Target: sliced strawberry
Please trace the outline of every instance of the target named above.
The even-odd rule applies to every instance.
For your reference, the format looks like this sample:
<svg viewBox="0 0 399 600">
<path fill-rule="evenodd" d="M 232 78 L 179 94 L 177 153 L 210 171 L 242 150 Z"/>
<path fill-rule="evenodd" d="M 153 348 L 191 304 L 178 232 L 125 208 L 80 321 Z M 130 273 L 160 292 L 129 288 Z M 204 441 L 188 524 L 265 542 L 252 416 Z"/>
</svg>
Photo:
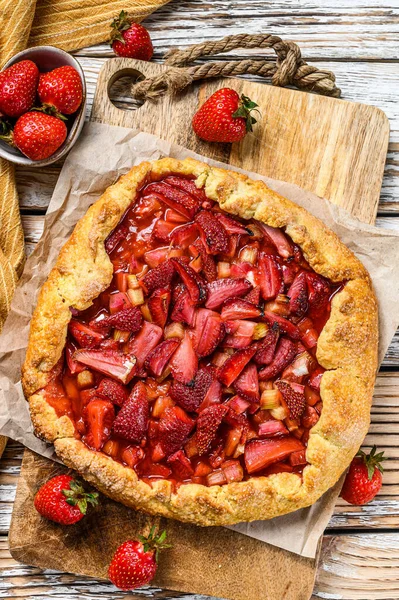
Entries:
<svg viewBox="0 0 399 600">
<path fill-rule="evenodd" d="M 312 272 L 306 272 L 306 278 L 309 297 L 308 295 L 311 316 L 317 316 L 327 308 L 331 293 L 331 289 L 329 283 L 324 277 Z"/>
<path fill-rule="evenodd" d="M 103 378 L 97 388 L 96 393 L 99 397 L 106 399 L 110 401 L 120 407 L 122 406 L 127 399 L 129 395 L 127 388 L 116 381 L 112 379 L 108 378 Z"/>
<path fill-rule="evenodd" d="M 252 236 L 253 232 L 248 228 L 247 228 L 241 223 L 234 218 L 224 213 L 217 212 L 213 214 L 220 222 L 223 226 L 226 231 L 228 235 L 235 234 L 248 235 Z"/>
<path fill-rule="evenodd" d="M 244 414 L 238 413 L 229 407 L 229 411 L 226 414 L 224 418 L 225 422 L 234 428 L 241 430 L 241 438 L 240 443 L 246 443 L 247 435 L 250 429 L 250 425 L 248 419 Z"/>
<path fill-rule="evenodd" d="M 107 253 L 110 254 L 117 246 L 122 240 L 125 240 L 128 234 L 128 229 L 127 225 L 118 225 L 109 235 L 105 241 L 105 248 Z"/>
<path fill-rule="evenodd" d="M 176 338 L 172 338 L 159 343 L 147 356 L 145 363 L 145 368 L 151 372 L 156 377 L 160 377 L 162 374 L 167 364 L 178 347 L 180 343 L 180 340 Z"/>
<path fill-rule="evenodd" d="M 301 333 L 297 326 L 287 319 L 270 311 L 264 311 L 264 319 L 273 326 L 273 325 L 277 324 L 280 330 L 285 333 L 294 340 L 299 340 L 301 336 Z"/>
<path fill-rule="evenodd" d="M 186 192 L 192 196 L 200 203 L 201 203 L 207 200 L 205 193 L 203 188 L 198 188 L 195 183 L 195 180 L 179 176 L 179 177 L 171 175 L 165 178 L 165 182 L 174 187 L 176 187 Z"/>
<path fill-rule="evenodd" d="M 238 414 L 242 414 L 243 413 L 250 407 L 251 403 L 237 395 L 235 395 L 226 403 L 232 410 Z"/>
<path fill-rule="evenodd" d="M 228 358 L 224 364 L 218 369 L 218 379 L 228 387 L 234 382 L 254 355 L 258 347 L 254 346 L 241 350 L 236 351 L 232 356 Z"/>
<path fill-rule="evenodd" d="M 200 237 L 194 243 L 189 249 L 194 256 L 199 256 L 201 260 L 201 270 L 204 274 L 205 278 L 208 282 L 213 281 L 217 278 L 217 268 L 214 260 L 212 256 L 208 254 L 204 245 Z"/>
<path fill-rule="evenodd" d="M 223 346 L 226 347 L 239 349 L 248 347 L 252 343 L 254 331 L 256 326 L 256 322 L 241 320 L 237 320 L 233 321 L 225 321 L 225 328 L 230 334 L 225 337 L 223 341 Z"/>
<path fill-rule="evenodd" d="M 170 249 L 168 245 L 167 247 L 163 247 L 150 250 L 144 253 L 144 259 L 148 266 L 152 269 L 157 267 L 163 264 L 167 259 Z"/>
<path fill-rule="evenodd" d="M 179 224 L 187 223 L 187 218 L 170 208 L 167 208 L 165 212 L 165 216 L 164 217 L 166 221 L 175 223 L 176 227 L 178 223 Z"/>
<path fill-rule="evenodd" d="M 322 377 L 325 371 L 325 369 L 319 366 L 314 371 L 310 377 L 308 383 L 310 387 L 317 391 L 320 391 L 320 386 Z"/>
<path fill-rule="evenodd" d="M 84 409 L 83 416 L 86 427 L 86 434 L 84 438 L 85 443 L 90 447 L 100 452 L 105 442 L 110 438 L 112 425 L 114 421 L 115 415 L 114 407 L 112 403 L 106 400 L 94 398 Z"/>
<path fill-rule="evenodd" d="M 153 323 L 163 328 L 165 327 L 168 316 L 170 302 L 171 300 L 171 292 L 169 287 L 155 289 L 148 301 L 148 307 L 150 311 Z M 141 315 L 141 311 L 139 310 L 139 311 Z"/>
<path fill-rule="evenodd" d="M 188 291 L 190 299 L 193 303 L 198 303 L 206 298 L 206 285 L 201 278 L 190 266 L 186 264 L 180 259 L 173 258 L 170 259 L 176 271 L 181 278 Z"/>
<path fill-rule="evenodd" d="M 175 475 L 182 481 L 189 478 L 194 474 L 194 470 L 189 459 L 185 454 L 184 450 L 180 450 L 168 457 L 167 462 L 172 469 Z"/>
<path fill-rule="evenodd" d="M 210 406 L 202 411 L 199 415 L 197 422 L 196 440 L 198 449 L 199 455 L 205 454 L 209 449 L 213 440 L 215 439 L 218 429 L 222 422 L 224 417 L 229 410 L 227 406 L 223 405 L 213 405 L 215 406 Z"/>
<path fill-rule="evenodd" d="M 137 332 L 141 328 L 143 321 L 143 317 L 139 307 L 128 307 L 114 314 L 104 318 L 103 320 L 97 323 L 102 327 L 110 327 L 133 333 Z"/>
<path fill-rule="evenodd" d="M 262 311 L 249 301 L 244 299 L 238 298 L 233 298 L 226 301 L 223 305 L 221 312 L 221 316 L 224 321 L 228 320 L 241 319 L 250 319 L 259 317 Z"/>
<path fill-rule="evenodd" d="M 231 270 L 230 268 L 231 277 L 235 279 L 240 278 L 244 278 L 248 279 L 251 275 L 251 273 L 254 274 L 254 269 L 255 269 L 254 265 L 248 262 L 240 262 L 236 264 L 231 264 Z"/>
<path fill-rule="evenodd" d="M 174 228 L 173 232 L 170 237 L 170 241 L 173 246 L 178 246 L 182 248 L 186 248 L 196 240 L 198 236 L 198 229 L 196 223 L 189 223 L 179 226 Z"/>
<path fill-rule="evenodd" d="M 225 327 L 218 313 L 207 309 L 200 309 L 196 311 L 195 322 L 195 327 L 193 333 L 193 343 L 196 352 L 199 357 L 203 357 L 207 356 L 213 352 L 222 340 L 225 334 Z"/>
<path fill-rule="evenodd" d="M 279 336 L 279 328 L 277 324 L 273 324 L 269 330 L 264 338 L 262 339 L 258 350 L 254 356 L 254 360 L 257 364 L 262 365 L 267 365 L 271 363 L 273 359 L 275 352 Z"/>
<path fill-rule="evenodd" d="M 182 383 L 188 384 L 193 380 L 198 368 L 198 358 L 193 348 L 190 336 L 186 329 L 185 335 L 179 346 L 172 357 L 169 364 L 174 379 Z"/>
<path fill-rule="evenodd" d="M 283 232 L 282 233 L 281 229 L 275 228 L 260 222 L 259 224 L 267 238 L 271 241 L 276 248 L 278 252 L 281 257 L 286 258 L 290 257 L 294 255 L 294 249 L 293 245 Z"/>
<path fill-rule="evenodd" d="M 173 276 L 175 272 L 174 266 L 171 260 L 166 260 L 165 262 L 154 268 L 149 271 L 148 272 L 141 281 L 145 290 L 147 294 L 151 294 L 154 290 L 159 288 L 163 288 L 171 283 Z"/>
<path fill-rule="evenodd" d="M 85 348 L 93 348 L 99 345 L 104 338 L 105 337 L 102 333 L 91 328 L 79 321 L 72 319 L 69 323 L 68 329 L 70 333 L 78 343 L 80 347 Z"/>
<path fill-rule="evenodd" d="M 244 458 L 246 467 L 249 474 L 251 474 L 265 468 L 271 464 L 283 460 L 293 452 L 303 450 L 304 446 L 298 439 L 290 437 L 279 439 L 258 440 L 249 442 L 245 448 Z"/>
<path fill-rule="evenodd" d="M 296 355 L 297 351 L 296 344 L 287 338 L 282 337 L 278 345 L 274 357 L 270 364 L 259 371 L 259 379 L 264 380 L 269 380 L 278 375 L 290 364 Z"/>
<path fill-rule="evenodd" d="M 303 351 L 295 357 L 295 359 L 284 371 L 282 375 L 282 379 L 300 383 L 316 368 L 317 363 L 313 356 L 306 351 Z"/>
<path fill-rule="evenodd" d="M 138 369 L 142 367 L 149 353 L 156 347 L 163 335 L 163 330 L 155 324 L 144 321 L 143 325 L 139 333 L 135 336 L 133 340 L 129 341 L 127 345 L 129 353 L 136 356 Z"/>
<path fill-rule="evenodd" d="M 195 220 L 199 228 L 201 238 L 209 254 L 218 254 L 227 252 L 229 248 L 229 238 L 226 230 L 221 223 L 215 216 L 213 212 L 204 210 L 203 210 L 196 216 Z"/>
<path fill-rule="evenodd" d="M 140 444 L 146 435 L 149 421 L 149 404 L 145 385 L 141 382 L 137 382 L 131 393 L 116 416 L 113 426 L 113 430 L 114 434 L 126 440 Z"/>
<path fill-rule="evenodd" d="M 290 463 L 293 467 L 305 465 L 307 463 L 306 456 L 306 449 L 302 449 L 304 450 L 293 452 L 289 457 L 289 461 Z"/>
<path fill-rule="evenodd" d="M 126 384 L 131 380 L 135 373 L 136 367 L 136 356 L 132 354 L 124 354 L 115 350 L 87 350 L 83 349 L 76 351 L 73 358 L 79 362 L 88 366 L 99 372 L 116 379 Z"/>
<path fill-rule="evenodd" d="M 245 294 L 252 288 L 252 284 L 247 279 L 236 279 L 226 278 L 214 281 L 207 284 L 208 292 L 208 298 L 205 304 L 206 308 L 210 309 L 214 309 L 222 305 L 227 300 L 231 298 L 243 296 Z"/>
<path fill-rule="evenodd" d="M 258 432 L 259 437 L 267 437 L 284 436 L 289 434 L 289 431 L 281 421 L 273 419 L 271 419 L 260 423 L 259 427 Z"/>
<path fill-rule="evenodd" d="M 281 269 L 275 256 L 261 253 L 258 260 L 261 292 L 263 299 L 266 300 L 273 299 L 281 292 L 283 283 Z"/>
<path fill-rule="evenodd" d="M 189 386 L 177 381 L 173 381 L 169 391 L 171 398 L 180 406 L 187 411 L 190 412 L 196 411 L 203 401 L 207 394 L 211 385 L 214 380 L 214 376 L 210 368 L 200 368 L 197 373 L 194 380 L 194 384 Z"/>
<path fill-rule="evenodd" d="M 152 231 L 152 236 L 164 242 L 170 242 L 172 232 L 176 229 L 176 224 L 166 221 L 162 219 L 157 219 L 157 220 Z"/>
<path fill-rule="evenodd" d="M 65 353 L 67 365 L 72 375 L 77 374 L 83 371 L 86 367 L 75 360 L 74 360 L 73 356 L 78 348 L 73 342 L 68 340 L 65 347 Z"/>
<path fill-rule="evenodd" d="M 320 415 L 315 408 L 307 405 L 306 404 L 304 414 L 302 418 L 302 424 L 305 428 L 310 429 L 317 423 L 320 417 Z"/>
<path fill-rule="evenodd" d="M 166 183 L 152 183 L 147 185 L 144 191 L 144 196 L 155 194 L 160 199 L 167 205 L 188 218 L 193 219 L 200 208 L 200 203 L 190 194 L 174 186 L 169 185 Z"/>
<path fill-rule="evenodd" d="M 233 386 L 236 393 L 241 397 L 252 402 L 259 402 L 259 382 L 258 375 L 256 367 L 253 363 L 248 364 L 235 381 Z"/>
<path fill-rule="evenodd" d="M 281 393 L 289 409 L 291 419 L 299 419 L 305 410 L 306 402 L 304 391 L 298 391 L 298 388 L 294 388 L 291 383 L 280 380 L 275 382 L 275 384 Z"/>
<path fill-rule="evenodd" d="M 200 412 L 211 405 L 220 404 L 222 400 L 222 395 L 223 391 L 222 384 L 216 379 L 214 379 L 209 387 L 201 404 L 198 409 L 198 412 Z"/>
<path fill-rule="evenodd" d="M 245 300 L 252 303 L 253 304 L 258 307 L 260 303 L 261 295 L 261 291 L 259 286 L 255 287 L 249 292 L 245 295 L 244 300 Z"/>
<path fill-rule="evenodd" d="M 299 317 L 301 317 L 307 312 L 308 308 L 308 297 L 306 277 L 306 273 L 307 272 L 303 271 L 297 274 L 287 293 L 290 299 L 289 305 L 291 313 Z"/>
<path fill-rule="evenodd" d="M 188 437 L 194 427 L 195 423 L 192 419 L 190 419 L 184 410 L 177 406 L 166 409 L 162 415 L 159 423 L 158 436 L 159 442 L 166 456 L 169 456 L 182 448 Z"/>
<path fill-rule="evenodd" d="M 171 315 L 171 320 L 177 322 L 184 323 L 190 326 L 194 326 L 195 312 L 195 305 L 191 300 L 188 292 L 186 288 L 182 288 L 175 302 Z"/>
</svg>

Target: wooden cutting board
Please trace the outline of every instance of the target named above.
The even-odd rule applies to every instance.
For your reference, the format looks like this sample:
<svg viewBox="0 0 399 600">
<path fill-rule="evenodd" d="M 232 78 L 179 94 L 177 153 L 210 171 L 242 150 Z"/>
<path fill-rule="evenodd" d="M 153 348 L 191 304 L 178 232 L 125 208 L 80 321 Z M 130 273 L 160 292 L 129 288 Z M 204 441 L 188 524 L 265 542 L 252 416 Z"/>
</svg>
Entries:
<svg viewBox="0 0 399 600">
<path fill-rule="evenodd" d="M 93 105 L 91 120 L 140 129 L 167 139 L 199 153 L 273 178 L 295 183 L 347 209 L 364 222 L 373 223 L 376 215 L 389 136 L 389 123 L 384 113 L 373 107 L 235 79 L 203 83 L 174 98 L 164 97 L 156 103 L 147 102 L 135 111 L 121 111 L 109 100 L 108 91 L 117 80 L 128 75 L 134 79 L 160 74 L 166 70 L 165 66 L 126 59 L 112 59 L 105 64 L 100 74 Z M 164 554 L 154 585 L 179 591 L 217 596 L 234 600 L 306 600 L 311 596 L 318 561 L 303 558 L 223 528 L 200 528 L 162 519 L 161 527 L 166 527 L 173 549 Z M 11 554 L 19 561 L 43 568 L 57 569 L 101 578 L 107 576 L 107 566 L 116 547 L 123 541 L 146 529 L 153 520 L 103 497 L 100 505 L 78 524 L 67 529 L 41 519 L 33 506 L 33 497 L 40 485 L 53 475 L 65 471 L 63 467 L 26 450 L 24 457 L 14 507 L 9 539 Z M 190 121 L 197 108 L 217 89 L 226 85 L 246 94 L 259 104 L 261 117 L 253 132 L 241 144 L 210 144 L 200 141 L 192 132 Z"/>
</svg>

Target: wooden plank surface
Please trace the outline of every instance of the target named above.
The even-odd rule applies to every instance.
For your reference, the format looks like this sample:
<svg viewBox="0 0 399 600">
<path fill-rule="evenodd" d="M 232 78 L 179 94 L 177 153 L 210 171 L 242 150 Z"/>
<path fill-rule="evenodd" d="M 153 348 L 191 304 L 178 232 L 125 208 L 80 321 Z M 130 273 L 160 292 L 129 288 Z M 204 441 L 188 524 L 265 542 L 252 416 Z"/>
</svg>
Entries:
<svg viewBox="0 0 399 600">
<path fill-rule="evenodd" d="M 217 39 L 231 33 L 246 33 L 270 32 L 299 43 L 306 59 L 335 72 L 344 98 L 378 106 L 386 112 L 390 120 L 391 136 L 379 208 L 378 224 L 399 230 L 399 176 L 398 53 L 398 1 L 393 0 L 236 0 L 175 0 L 145 21 L 155 45 L 155 59 L 160 60 L 164 51 L 175 46 L 183 47 L 207 39 Z M 364 507 L 351 507 L 340 500 L 329 525 L 329 534 L 324 538 L 322 559 L 313 598 L 349 600 L 396 600 L 399 596 L 399 535 L 398 531 L 399 497 L 397 436 L 399 373 L 380 373 L 372 416 L 373 426 L 383 431 L 371 434 L 378 443 L 389 424 L 392 444 L 384 449 L 390 458 L 382 492 L 374 502 Z M 107 583 L 19 565 L 8 555 L 6 538 L 22 453 L 18 445 L 9 442 L 0 466 L 0 597 L 37 598 L 72 600 L 82 597 L 92 600 L 120 598 L 171 598 L 180 596 L 155 589 L 127 595 Z M 22 210 L 26 213 L 43 213 L 48 203 L 59 172 L 59 165 L 44 171 L 17 171 Z M 89 100 L 93 95 L 96 77 L 106 57 L 113 55 L 109 47 L 104 44 L 77 52 L 84 68 L 88 82 Z M 384 362 L 387 368 L 399 369 L 399 336 L 391 346 Z M 41 228 L 36 221 L 25 222 L 30 251 Z M 248 56 L 248 51 L 236 51 L 237 56 Z M 122 97 L 119 102 L 129 104 L 128 99 Z"/>
</svg>

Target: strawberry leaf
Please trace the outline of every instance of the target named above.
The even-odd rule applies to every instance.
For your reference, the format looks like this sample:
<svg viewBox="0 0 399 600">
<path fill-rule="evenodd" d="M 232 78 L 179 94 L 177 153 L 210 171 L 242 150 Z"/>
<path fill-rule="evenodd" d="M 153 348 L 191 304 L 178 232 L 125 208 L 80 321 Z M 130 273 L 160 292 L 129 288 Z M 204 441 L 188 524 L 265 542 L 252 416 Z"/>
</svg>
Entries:
<svg viewBox="0 0 399 600">
<path fill-rule="evenodd" d="M 246 128 L 247 132 L 251 132 L 253 129 L 252 125 L 256 123 L 256 119 L 249 113 L 254 110 L 260 114 L 258 110 L 257 111 L 258 104 L 253 101 L 247 96 L 243 94 L 241 97 L 241 103 L 237 110 L 232 114 L 233 118 L 244 118 L 246 122 Z"/>
<path fill-rule="evenodd" d="M 361 458 L 366 466 L 369 480 L 372 479 L 376 469 L 378 469 L 381 473 L 385 472 L 381 463 L 386 459 L 383 452 L 376 453 L 377 449 L 375 444 L 368 455 L 360 449 L 356 455 L 356 457 Z"/>
</svg>

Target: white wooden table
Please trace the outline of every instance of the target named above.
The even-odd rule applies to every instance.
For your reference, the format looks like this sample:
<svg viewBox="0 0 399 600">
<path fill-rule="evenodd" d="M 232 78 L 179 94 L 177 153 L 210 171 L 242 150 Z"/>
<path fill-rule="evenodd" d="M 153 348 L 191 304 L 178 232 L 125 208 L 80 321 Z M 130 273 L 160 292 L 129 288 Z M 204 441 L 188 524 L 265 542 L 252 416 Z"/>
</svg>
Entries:
<svg viewBox="0 0 399 600">
<path fill-rule="evenodd" d="M 385 111 L 390 120 L 391 137 L 377 221 L 378 225 L 399 230 L 399 0 L 174 0 L 145 21 L 155 46 L 155 60 L 159 60 L 168 48 L 176 46 L 182 47 L 209 39 L 217 39 L 229 34 L 269 32 L 297 42 L 307 60 L 335 72 L 345 99 L 373 104 Z M 376 443 L 388 458 L 382 491 L 374 502 L 364 507 L 352 507 L 339 500 L 324 538 L 322 555 L 313 598 L 352 600 L 399 600 L 399 588 L 399 335 L 390 346 L 378 378 L 372 414 L 372 424 L 364 446 Z M 7 536 L 23 448 L 10 441 L 0 463 L 0 597 L 74 600 L 79 597 L 88 600 L 126 598 L 182 598 L 197 600 L 201 598 L 152 588 L 128 594 L 118 591 L 109 583 L 57 572 L 43 571 L 16 563 L 8 553 Z M 26 236 L 27 248 L 30 252 L 41 235 L 44 214 L 58 176 L 60 164 L 41 170 L 20 169 L 17 173 L 21 207 Z M 105 60 L 113 54 L 106 44 L 75 52 L 86 74 L 90 107 L 98 72 Z M 131 103 L 127 96 L 120 101 L 127 108 Z"/>
</svg>

